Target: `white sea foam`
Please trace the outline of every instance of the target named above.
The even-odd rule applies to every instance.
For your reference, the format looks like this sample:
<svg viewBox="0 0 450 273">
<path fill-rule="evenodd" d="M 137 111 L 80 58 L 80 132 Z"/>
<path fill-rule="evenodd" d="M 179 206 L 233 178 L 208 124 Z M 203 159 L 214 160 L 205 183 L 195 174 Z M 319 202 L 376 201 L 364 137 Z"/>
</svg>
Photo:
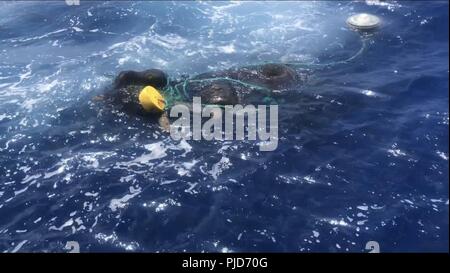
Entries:
<svg viewBox="0 0 450 273">
<path fill-rule="evenodd" d="M 448 161 L 449 157 L 446 153 L 440 151 L 436 151 L 437 155 L 443 159 L 447 161 Z"/>
<path fill-rule="evenodd" d="M 20 242 L 13 248 L 15 249 L 11 250 L 11 253 L 15 253 L 19 251 L 23 246 L 24 245 L 28 242 L 28 240 L 24 240 Z"/>
<path fill-rule="evenodd" d="M 214 164 L 209 172 L 215 181 L 216 179 L 217 181 L 218 176 L 224 171 L 229 168 L 232 164 L 229 159 L 228 157 L 222 156 L 222 157 L 219 162 L 218 162 Z"/>
<path fill-rule="evenodd" d="M 74 223 L 74 222 L 72 218 L 71 218 L 68 220 L 63 224 L 59 227 L 54 226 L 54 225 L 49 227 L 49 231 L 50 230 L 62 231 L 64 228 L 71 227 Z"/>
<path fill-rule="evenodd" d="M 141 188 L 137 187 L 137 188 L 129 187 L 130 193 L 120 198 L 116 199 L 112 199 L 110 202 L 109 208 L 114 212 L 121 208 L 123 208 L 127 206 L 129 201 L 136 196 L 141 193 Z"/>
</svg>

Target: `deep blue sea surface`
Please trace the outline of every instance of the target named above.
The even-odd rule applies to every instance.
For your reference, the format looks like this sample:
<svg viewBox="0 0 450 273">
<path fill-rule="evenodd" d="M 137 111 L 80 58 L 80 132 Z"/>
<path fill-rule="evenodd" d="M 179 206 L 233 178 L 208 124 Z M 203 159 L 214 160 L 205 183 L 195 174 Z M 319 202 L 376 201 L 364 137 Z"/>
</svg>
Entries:
<svg viewBox="0 0 450 273">
<path fill-rule="evenodd" d="M 218 252 L 261 251 L 294 252 L 364 252 L 367 241 L 377 241 L 382 252 L 411 251 L 449 251 L 449 36 L 448 1 L 373 1 L 224 2 L 94 2 L 81 0 L 81 6 L 68 6 L 62 1 L 0 2 L 0 252 L 66 252 L 66 241 L 78 241 L 81 251 Z M 351 61 L 328 66 L 304 65 L 309 75 L 307 84 L 281 92 L 278 148 L 272 152 L 260 152 L 257 141 L 174 141 L 152 121 L 128 115 L 92 98 L 105 92 L 120 70 L 160 68 L 173 78 L 264 62 L 333 63 L 353 57 Z M 374 34 L 362 36 L 346 26 L 346 17 L 359 12 L 369 12 L 382 18 L 382 25 Z"/>
</svg>

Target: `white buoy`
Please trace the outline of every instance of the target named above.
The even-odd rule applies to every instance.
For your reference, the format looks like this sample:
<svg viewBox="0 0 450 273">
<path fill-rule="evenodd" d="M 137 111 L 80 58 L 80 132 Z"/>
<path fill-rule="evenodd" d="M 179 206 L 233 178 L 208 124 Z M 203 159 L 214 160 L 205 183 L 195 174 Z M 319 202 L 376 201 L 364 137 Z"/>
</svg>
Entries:
<svg viewBox="0 0 450 273">
<path fill-rule="evenodd" d="M 380 18 L 374 15 L 365 13 L 361 13 L 349 17 L 347 20 L 347 23 L 349 26 L 358 30 L 364 30 L 362 31 L 372 30 L 378 27 L 380 27 L 379 26 L 381 22 Z"/>
</svg>

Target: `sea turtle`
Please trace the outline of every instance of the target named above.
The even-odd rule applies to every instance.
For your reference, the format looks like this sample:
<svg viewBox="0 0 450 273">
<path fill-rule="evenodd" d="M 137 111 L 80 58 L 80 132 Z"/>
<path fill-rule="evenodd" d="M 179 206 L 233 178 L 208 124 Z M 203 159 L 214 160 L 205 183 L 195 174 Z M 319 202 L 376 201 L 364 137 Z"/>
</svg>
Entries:
<svg viewBox="0 0 450 273">
<path fill-rule="evenodd" d="M 271 96 L 273 92 L 303 83 L 306 79 L 304 74 L 298 72 L 288 65 L 282 64 L 269 63 L 262 65 L 228 69 L 223 71 L 203 73 L 188 79 L 173 81 L 169 81 L 166 73 L 158 69 L 151 69 L 139 72 L 135 71 L 124 71 L 119 73 L 115 80 L 109 96 L 114 104 L 118 105 L 126 112 L 133 115 L 158 115 L 160 124 L 167 131 L 169 122 L 166 110 L 174 104 L 182 102 L 189 103 L 193 97 L 200 97 L 204 104 L 224 105 L 249 104 L 261 103 L 262 99 Z M 145 88 L 151 85 L 151 89 Z"/>
</svg>

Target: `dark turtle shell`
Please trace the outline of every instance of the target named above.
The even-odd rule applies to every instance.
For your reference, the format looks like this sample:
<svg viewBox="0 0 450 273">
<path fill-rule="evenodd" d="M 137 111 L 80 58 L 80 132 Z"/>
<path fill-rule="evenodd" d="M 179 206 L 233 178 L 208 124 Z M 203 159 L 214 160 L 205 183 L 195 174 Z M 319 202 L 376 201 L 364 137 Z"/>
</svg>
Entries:
<svg viewBox="0 0 450 273">
<path fill-rule="evenodd" d="M 159 89 L 163 88 L 167 85 L 168 81 L 166 74 L 162 71 L 157 69 L 150 69 L 143 71 L 139 72 L 130 70 L 131 71 L 123 71 L 119 73 L 115 80 L 115 88 L 119 88 L 124 87 L 131 85 L 141 85 L 145 86 L 149 85 Z"/>
</svg>

